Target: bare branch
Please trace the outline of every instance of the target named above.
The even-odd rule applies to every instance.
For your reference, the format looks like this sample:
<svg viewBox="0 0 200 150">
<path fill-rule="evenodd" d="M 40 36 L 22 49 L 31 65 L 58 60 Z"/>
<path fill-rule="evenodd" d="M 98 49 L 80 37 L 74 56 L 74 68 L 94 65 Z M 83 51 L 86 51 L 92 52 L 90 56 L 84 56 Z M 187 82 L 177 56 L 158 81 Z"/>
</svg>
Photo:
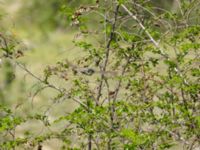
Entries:
<svg viewBox="0 0 200 150">
<path fill-rule="evenodd" d="M 117 18 L 119 10 L 120 5 L 119 4 L 116 6 L 114 20 L 112 27 L 112 30 L 110 34 L 110 36 L 108 42 L 106 46 L 106 54 L 104 63 L 102 68 L 102 72 L 106 72 L 108 62 L 110 53 L 110 49 L 111 43 L 113 40 L 115 30 L 116 26 Z M 104 73 L 101 74 L 100 85 L 99 83 L 97 98 L 96 98 L 98 102 L 101 96 L 102 89 L 103 83 L 103 81 L 105 77 Z"/>
</svg>

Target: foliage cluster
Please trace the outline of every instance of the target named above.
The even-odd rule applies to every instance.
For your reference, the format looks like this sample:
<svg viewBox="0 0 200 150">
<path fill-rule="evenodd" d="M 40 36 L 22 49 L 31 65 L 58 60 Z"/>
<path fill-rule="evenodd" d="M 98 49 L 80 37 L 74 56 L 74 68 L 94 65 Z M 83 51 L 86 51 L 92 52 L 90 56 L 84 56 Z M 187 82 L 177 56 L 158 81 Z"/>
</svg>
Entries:
<svg viewBox="0 0 200 150">
<path fill-rule="evenodd" d="M 45 69 L 43 79 L 33 74 L 22 64 L 16 58 L 17 53 L 22 55 L 24 53 L 12 47 L 7 46 L 6 40 L 3 35 L 1 36 L 2 42 L 1 49 L 2 59 L 8 59 L 39 81 L 43 85 L 36 94 L 47 88 L 53 88 L 58 94 L 52 99 L 57 103 L 61 103 L 64 101 L 72 100 L 78 104 L 72 113 L 67 113 L 50 122 L 50 116 L 39 112 L 31 116 L 22 117 L 14 115 L 11 110 L 1 106 L 0 133 L 6 138 L 0 143 L 1 149 L 14 149 L 18 147 L 24 147 L 28 146 L 34 148 L 42 149 L 43 143 L 51 139 L 59 139 L 63 144 L 60 149 L 65 149 L 76 150 L 81 149 L 96 150 L 106 149 L 111 150 L 116 149 L 137 150 L 150 149 L 159 150 L 168 149 L 178 144 L 183 149 L 191 150 L 200 146 L 200 84 L 199 55 L 200 44 L 199 42 L 200 30 L 198 14 L 199 2 L 196 0 L 187 1 L 189 0 L 178 1 L 178 7 L 176 12 L 153 6 L 151 2 L 144 0 L 137 0 L 133 1 L 129 0 L 97 1 L 88 5 L 82 5 L 77 9 L 73 11 L 63 4 L 62 8 L 63 14 L 66 14 L 72 25 L 79 29 L 81 38 L 74 38 L 74 44 L 86 53 L 73 63 L 67 60 L 61 61 L 53 66 L 49 66 Z M 40 120 L 49 131 L 41 136 L 33 136 L 31 132 L 26 132 L 22 138 L 15 135 L 15 129 L 22 124 L 31 120 Z M 51 82 L 55 78 L 59 78 L 63 80 L 63 88 L 58 87 Z M 51 127 L 60 124 L 65 124 L 65 127 L 60 128 L 58 132 L 52 132 Z M 96 26 L 91 28 L 91 21 Z M 190 15 L 197 13 L 196 17 Z"/>
</svg>

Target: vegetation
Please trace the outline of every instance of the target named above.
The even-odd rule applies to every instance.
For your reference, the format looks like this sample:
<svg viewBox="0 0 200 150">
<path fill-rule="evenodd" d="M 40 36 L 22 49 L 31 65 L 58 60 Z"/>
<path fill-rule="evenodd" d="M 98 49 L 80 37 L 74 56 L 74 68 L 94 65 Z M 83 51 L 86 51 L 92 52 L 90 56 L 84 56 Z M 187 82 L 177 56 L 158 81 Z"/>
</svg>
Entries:
<svg viewBox="0 0 200 150">
<path fill-rule="evenodd" d="M 35 18 L 39 21 L 53 23 L 52 29 L 64 29 L 64 25 L 69 26 L 76 32 L 72 43 L 78 48 L 73 57 L 61 59 L 46 66 L 42 75 L 34 73 L 24 64 L 22 59 L 27 52 L 21 43 L 12 35 L 7 35 L 4 28 L 0 34 L 1 42 L 1 59 L 4 70 L 3 86 L 0 92 L 1 103 L 0 108 L 0 146 L 2 150 L 17 149 L 44 149 L 44 144 L 52 140 L 56 140 L 57 149 L 80 150 L 84 149 L 93 150 L 112 150 L 116 149 L 135 150 L 148 150 L 181 149 L 192 150 L 200 147 L 200 87 L 199 52 L 200 46 L 199 39 L 200 35 L 199 14 L 199 0 L 169 1 L 168 5 L 144 0 L 83 1 L 79 4 L 67 1 L 61 3 L 51 0 L 48 4 L 48 8 L 56 6 L 55 10 L 51 9 L 47 17 Z M 26 72 L 36 83 L 29 82 L 34 90 L 30 99 L 25 99 L 20 103 L 9 106 L 6 102 L 6 95 L 4 91 L 9 92 L 15 75 L 15 69 Z M 44 92 L 51 101 L 40 99 L 44 103 L 35 105 L 35 97 Z M 33 8 L 43 5 L 44 1 L 34 1 Z M 64 15 L 63 20 L 56 18 L 57 13 Z M 18 132 L 25 124 L 29 124 L 24 131 Z M 39 128 L 31 128 L 35 122 Z M 22 109 L 22 105 L 26 105 L 21 112 L 16 110 Z M 22 93 L 27 91 L 21 87 Z M 27 107 L 25 100 L 30 102 Z M 61 23 L 62 27 L 54 25 Z M 50 17 L 54 12 L 56 16 Z M 66 23 L 62 24 L 64 19 Z M 41 109 L 44 105 L 45 109 Z"/>
</svg>

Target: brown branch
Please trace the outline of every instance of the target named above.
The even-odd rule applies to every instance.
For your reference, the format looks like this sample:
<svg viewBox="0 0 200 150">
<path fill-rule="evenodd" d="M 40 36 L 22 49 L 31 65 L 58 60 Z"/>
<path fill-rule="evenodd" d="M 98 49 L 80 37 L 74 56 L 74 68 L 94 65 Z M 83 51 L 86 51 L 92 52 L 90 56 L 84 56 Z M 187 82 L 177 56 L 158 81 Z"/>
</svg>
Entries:
<svg viewBox="0 0 200 150">
<path fill-rule="evenodd" d="M 112 25 L 112 32 L 111 30 L 110 36 L 108 42 L 106 46 L 106 54 L 104 63 L 102 69 L 101 69 L 103 73 L 101 73 L 101 77 L 99 87 L 98 85 L 97 99 L 96 97 L 97 102 L 99 102 L 102 92 L 103 83 L 105 78 L 105 76 L 104 72 L 106 72 L 107 67 L 110 54 L 110 49 L 111 43 L 113 40 L 114 36 L 115 32 L 114 34 L 116 27 L 117 19 L 120 5 L 118 4 L 116 7 L 115 12 L 114 21 Z M 97 105 L 99 105 L 98 103 Z"/>
</svg>

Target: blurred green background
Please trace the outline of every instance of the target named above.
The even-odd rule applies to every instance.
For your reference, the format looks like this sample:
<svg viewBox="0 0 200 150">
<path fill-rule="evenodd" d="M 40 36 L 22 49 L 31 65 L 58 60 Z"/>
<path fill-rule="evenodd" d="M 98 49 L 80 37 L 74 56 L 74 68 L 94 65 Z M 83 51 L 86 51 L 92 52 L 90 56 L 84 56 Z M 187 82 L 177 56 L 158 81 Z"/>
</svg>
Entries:
<svg viewBox="0 0 200 150">
<path fill-rule="evenodd" d="M 71 60 L 75 59 L 79 50 L 75 48 L 72 42 L 76 29 L 71 28 L 69 24 L 61 12 L 61 8 L 64 1 L 50 0 L 48 2 L 45 0 L 34 0 L 30 1 L 24 0 L 4 0 L 0 2 L 0 13 L 1 15 L 0 30 L 9 36 L 10 35 L 15 37 L 25 51 L 24 56 L 16 60 L 27 65 L 25 66 L 34 74 L 41 78 L 43 77 L 43 71 L 46 66 L 56 64 L 56 62 L 67 58 Z M 58 106 L 52 108 L 48 113 L 52 118 L 65 113 L 73 110 L 75 104 L 69 101 L 55 104 L 52 98 L 57 95 L 55 91 L 48 89 L 40 93 L 36 96 L 33 95 L 37 90 L 41 88 L 41 84 L 17 66 L 8 60 L 4 59 L 1 63 L 0 70 L 0 103 L 12 109 L 16 115 L 28 116 L 37 113 L 44 114 L 52 104 Z M 46 132 L 42 123 L 38 121 L 29 121 L 15 130 L 20 135 L 32 129 L 33 135 L 38 135 Z M 55 142 L 49 141 L 43 149 L 58 149 L 57 144 Z M 55 81 L 51 81 L 58 85 L 62 85 L 62 81 L 59 80 Z M 68 5 L 72 5 L 76 6 L 70 1 Z"/>
</svg>

